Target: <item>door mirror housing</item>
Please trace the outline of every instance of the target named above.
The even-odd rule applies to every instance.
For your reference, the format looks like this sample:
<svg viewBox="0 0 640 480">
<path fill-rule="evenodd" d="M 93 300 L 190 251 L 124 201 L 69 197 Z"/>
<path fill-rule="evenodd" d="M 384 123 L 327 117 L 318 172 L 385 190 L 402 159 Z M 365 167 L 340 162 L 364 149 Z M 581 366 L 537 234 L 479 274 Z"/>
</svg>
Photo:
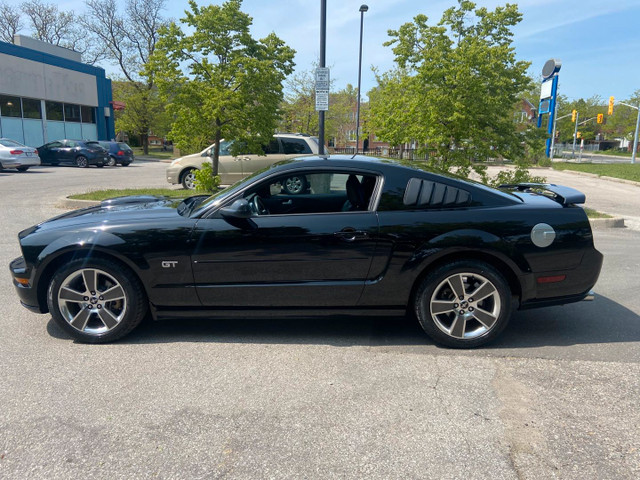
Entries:
<svg viewBox="0 0 640 480">
<path fill-rule="evenodd" d="M 248 201 L 243 198 L 235 201 L 228 207 L 223 207 L 220 211 L 221 215 L 225 218 L 230 218 L 247 219 L 252 217 L 253 213 Z"/>
</svg>

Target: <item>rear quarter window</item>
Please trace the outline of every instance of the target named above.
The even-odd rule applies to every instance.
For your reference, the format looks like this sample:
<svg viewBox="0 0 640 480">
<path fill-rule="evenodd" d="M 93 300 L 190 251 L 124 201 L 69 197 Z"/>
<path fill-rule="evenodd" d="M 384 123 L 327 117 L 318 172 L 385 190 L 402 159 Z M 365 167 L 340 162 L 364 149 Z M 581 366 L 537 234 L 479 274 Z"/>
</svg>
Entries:
<svg viewBox="0 0 640 480">
<path fill-rule="evenodd" d="M 463 189 L 442 183 L 418 178 L 411 178 L 406 186 L 403 198 L 403 204 L 405 207 L 428 208 L 444 208 L 465 207 L 470 205 L 472 201 L 471 193 Z"/>
</svg>

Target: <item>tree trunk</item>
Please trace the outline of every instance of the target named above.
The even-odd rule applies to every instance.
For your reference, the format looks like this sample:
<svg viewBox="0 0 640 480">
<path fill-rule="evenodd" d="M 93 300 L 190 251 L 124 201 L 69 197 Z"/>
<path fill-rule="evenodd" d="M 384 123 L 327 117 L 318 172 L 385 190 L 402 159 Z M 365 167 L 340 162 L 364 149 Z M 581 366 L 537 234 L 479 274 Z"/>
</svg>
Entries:
<svg viewBox="0 0 640 480">
<path fill-rule="evenodd" d="M 149 153 L 149 138 L 148 134 L 141 134 L 140 136 L 143 149 L 143 153 L 146 157 Z"/>
<path fill-rule="evenodd" d="M 214 138 L 215 142 L 213 150 L 212 167 L 212 175 L 217 177 L 219 170 L 219 158 L 221 135 L 220 123 L 219 119 L 216 119 L 216 128 Z"/>
</svg>

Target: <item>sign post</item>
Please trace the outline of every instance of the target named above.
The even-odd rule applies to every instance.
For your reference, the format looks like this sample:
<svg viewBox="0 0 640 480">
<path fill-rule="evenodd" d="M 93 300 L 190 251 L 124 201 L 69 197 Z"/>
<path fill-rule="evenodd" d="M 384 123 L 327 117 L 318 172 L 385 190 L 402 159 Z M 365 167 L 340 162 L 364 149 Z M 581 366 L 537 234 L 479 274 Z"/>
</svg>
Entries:
<svg viewBox="0 0 640 480">
<path fill-rule="evenodd" d="M 552 159 L 553 155 L 551 151 L 554 141 L 555 118 L 557 110 L 557 101 L 558 73 L 561 68 L 561 61 L 556 59 L 550 59 L 544 65 L 542 71 L 543 80 L 541 86 L 540 101 L 538 111 L 538 120 L 537 125 L 539 129 L 542 124 L 542 115 L 549 114 L 548 126 L 547 128 L 548 134 L 552 136 L 546 140 L 546 156 Z"/>
</svg>

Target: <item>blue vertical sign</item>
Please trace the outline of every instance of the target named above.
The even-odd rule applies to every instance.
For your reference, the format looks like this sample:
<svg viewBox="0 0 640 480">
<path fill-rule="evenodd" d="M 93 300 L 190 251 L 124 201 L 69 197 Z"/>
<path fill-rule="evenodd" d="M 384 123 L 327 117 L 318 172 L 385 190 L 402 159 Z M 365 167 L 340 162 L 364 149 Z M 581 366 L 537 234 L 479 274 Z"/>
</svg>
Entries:
<svg viewBox="0 0 640 480">
<path fill-rule="evenodd" d="M 547 131 L 550 136 L 553 134 L 553 128 L 555 120 L 557 99 L 558 79 L 558 73 L 561 67 L 561 62 L 555 58 L 547 61 L 543 67 L 542 72 L 543 79 L 541 86 L 540 101 L 538 111 L 538 119 L 537 126 L 539 129 L 542 125 L 542 118 L 544 114 L 549 114 L 548 126 Z M 550 137 L 546 141 L 546 156 L 550 158 L 552 138 Z"/>
</svg>

